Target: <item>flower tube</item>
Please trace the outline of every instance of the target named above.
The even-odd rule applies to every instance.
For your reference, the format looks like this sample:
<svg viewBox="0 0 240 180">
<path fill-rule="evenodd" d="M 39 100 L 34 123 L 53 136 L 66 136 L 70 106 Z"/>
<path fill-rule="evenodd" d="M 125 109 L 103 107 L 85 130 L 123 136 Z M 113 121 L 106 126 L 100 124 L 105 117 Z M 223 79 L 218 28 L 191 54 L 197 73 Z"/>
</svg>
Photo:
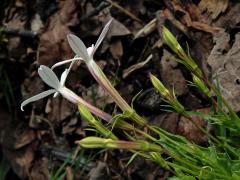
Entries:
<svg viewBox="0 0 240 180">
<path fill-rule="evenodd" d="M 60 94 L 65 98 L 71 102 L 75 104 L 82 104 L 86 106 L 90 111 L 91 112 L 97 116 L 108 122 L 112 119 L 111 115 L 110 115 L 103 111 L 90 104 L 77 95 L 72 91 L 69 89 L 65 87 L 65 83 L 67 75 L 69 71 L 69 69 L 67 69 L 62 73 L 60 81 L 58 79 L 55 73 L 49 68 L 47 66 L 41 65 L 38 70 L 39 75 L 42 80 L 48 85 L 54 89 L 47 90 L 26 100 L 21 103 L 21 109 L 23 112 L 23 107 L 29 103 L 32 102 L 36 101 L 52 94 L 54 94 L 54 98 L 55 97 L 59 94 Z"/>
</svg>

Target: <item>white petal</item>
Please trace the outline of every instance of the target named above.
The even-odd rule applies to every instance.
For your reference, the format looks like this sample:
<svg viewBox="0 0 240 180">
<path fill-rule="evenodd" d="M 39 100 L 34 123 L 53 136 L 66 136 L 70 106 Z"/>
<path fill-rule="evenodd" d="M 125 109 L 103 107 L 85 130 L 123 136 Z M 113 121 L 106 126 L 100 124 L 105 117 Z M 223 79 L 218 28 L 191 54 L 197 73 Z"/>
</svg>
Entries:
<svg viewBox="0 0 240 180">
<path fill-rule="evenodd" d="M 92 57 L 98 48 L 105 37 L 109 29 L 111 23 L 113 19 L 111 19 L 105 26 L 100 35 L 96 43 L 95 44 L 94 48 L 91 55 L 90 56 Z"/>
<path fill-rule="evenodd" d="M 23 108 L 24 106 L 31 102 L 33 102 L 43 98 L 49 95 L 54 93 L 55 92 L 57 91 L 53 89 L 49 90 L 48 90 L 34 96 L 26 100 L 21 103 L 21 110 L 24 111 Z"/>
<path fill-rule="evenodd" d="M 55 92 L 53 96 L 55 99 L 59 94 L 59 92 Z"/>
<path fill-rule="evenodd" d="M 65 84 L 66 79 L 69 72 L 69 69 L 65 69 L 65 71 L 61 74 L 60 83 L 63 87 Z M 73 60 L 72 63 L 74 62 Z"/>
<path fill-rule="evenodd" d="M 61 86 L 65 86 L 65 83 L 68 75 L 73 65 L 77 60 L 78 59 L 73 59 L 68 69 L 64 69 L 66 70 L 61 74 L 60 82 Z"/>
<path fill-rule="evenodd" d="M 55 64 L 51 67 L 52 71 L 53 69 L 64 64 L 70 63 L 70 62 L 78 60 L 84 60 L 76 55 L 74 58 L 62 61 Z"/>
<path fill-rule="evenodd" d="M 57 90 L 59 88 L 60 84 L 60 83 L 55 73 L 49 68 L 47 66 L 41 65 L 38 70 L 39 75 L 43 81 L 51 87 Z"/>
<path fill-rule="evenodd" d="M 68 34 L 70 35 L 67 35 L 68 41 L 70 46 L 75 53 L 76 54 L 80 57 L 84 59 L 86 61 L 90 60 L 91 59 L 89 55 L 88 54 L 87 49 L 83 42 L 76 36 L 72 34 Z"/>
<path fill-rule="evenodd" d="M 94 47 L 93 43 L 92 46 L 88 47 L 87 50 L 87 51 L 90 57 L 93 53 Z"/>
</svg>

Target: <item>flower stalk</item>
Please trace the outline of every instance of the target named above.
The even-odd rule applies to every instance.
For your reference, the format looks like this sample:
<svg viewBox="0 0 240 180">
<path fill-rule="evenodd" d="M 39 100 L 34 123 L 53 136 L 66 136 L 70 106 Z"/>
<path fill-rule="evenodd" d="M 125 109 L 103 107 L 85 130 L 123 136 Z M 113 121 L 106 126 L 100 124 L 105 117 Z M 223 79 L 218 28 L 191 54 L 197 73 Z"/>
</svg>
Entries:
<svg viewBox="0 0 240 180">
<path fill-rule="evenodd" d="M 181 46 L 178 42 L 177 40 L 169 30 L 164 26 L 163 27 L 162 32 L 162 36 L 166 44 L 182 59 L 180 60 L 176 60 L 180 63 L 186 66 L 186 68 L 190 70 L 192 72 L 197 76 L 200 78 L 204 77 L 203 76 L 203 74 L 201 70 L 192 58 L 188 55 L 185 52 Z"/>
<path fill-rule="evenodd" d="M 111 138 L 109 139 L 117 140 L 118 138 L 108 129 L 99 121 L 97 121 L 94 117 L 89 111 L 83 104 L 79 104 L 78 107 L 79 111 L 81 115 L 82 116 L 83 116 L 86 121 L 94 127 L 95 127 L 96 130 L 98 130 L 98 132 L 106 138 Z"/>
<path fill-rule="evenodd" d="M 204 94 L 209 98 L 211 98 L 211 92 L 204 82 L 203 81 L 203 80 L 199 78 L 199 77 L 194 74 L 192 74 L 193 79 L 193 83 L 191 83 L 195 86 Z"/>
<path fill-rule="evenodd" d="M 164 98 L 166 102 L 170 104 L 172 108 L 173 108 L 179 113 L 185 115 L 187 115 L 186 111 L 184 107 L 177 99 L 174 93 L 173 92 L 173 96 L 169 91 L 162 83 L 158 78 L 150 73 L 150 79 L 153 85 L 159 92 Z"/>
</svg>

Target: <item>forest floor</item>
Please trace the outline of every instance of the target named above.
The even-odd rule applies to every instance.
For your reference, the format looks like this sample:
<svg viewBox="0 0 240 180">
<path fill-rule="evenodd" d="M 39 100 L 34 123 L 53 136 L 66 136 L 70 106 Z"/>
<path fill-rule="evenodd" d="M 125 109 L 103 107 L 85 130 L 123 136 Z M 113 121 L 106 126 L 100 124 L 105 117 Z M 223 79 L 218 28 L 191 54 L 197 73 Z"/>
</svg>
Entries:
<svg viewBox="0 0 240 180">
<path fill-rule="evenodd" d="M 132 155 L 130 152 L 119 150 L 86 150 L 77 148 L 75 141 L 95 133 L 86 130 L 90 125 L 80 117 L 77 107 L 60 96 L 56 98 L 49 97 L 27 105 L 24 112 L 20 110 L 20 105 L 24 100 L 49 88 L 39 77 L 37 69 L 41 64 L 50 67 L 56 63 L 74 57 L 73 53 L 67 41 L 67 34 L 76 34 L 89 47 L 95 43 L 105 24 L 113 17 L 109 32 L 94 57 L 97 62 L 125 100 L 130 103 L 134 97 L 133 105 L 137 112 L 147 118 L 150 123 L 165 129 L 170 132 L 182 135 L 194 142 L 203 146 L 206 142 L 206 137 L 183 117 L 176 113 L 163 111 L 161 106 L 165 104 L 160 95 L 154 90 L 149 78 L 150 72 L 158 77 L 169 89 L 173 89 L 183 105 L 189 109 L 206 112 L 210 112 L 210 106 L 207 100 L 193 87 L 187 86 L 191 76 L 182 66 L 172 59 L 176 58 L 174 54 L 164 43 L 162 37 L 162 27 L 166 26 L 177 38 L 181 44 L 194 58 L 210 80 L 216 73 L 220 73 L 219 80 L 225 99 L 231 104 L 235 111 L 240 111 L 240 75 L 237 70 L 240 66 L 240 2 L 231 0 L 195 0 L 191 1 L 169 0 L 134 0 L 130 1 L 114 0 L 99 1 L 95 0 L 56 0 L 26 1 L 22 0 L 8 1 L 4 0 L 0 8 L 0 135 L 1 151 L 0 178 L 9 180 L 24 179 L 44 180 L 49 178 L 56 179 L 63 177 L 67 179 L 165 179 L 173 174 L 153 163 L 138 157 L 127 167 L 128 162 Z M 84 99 L 111 114 L 115 114 L 120 111 L 116 106 L 113 101 L 96 82 L 88 71 L 84 63 L 77 62 L 70 73 L 65 85 Z M 68 65 L 57 67 L 55 71 L 58 76 Z M 200 125 L 206 126 L 203 120 L 199 118 L 194 118 Z M 74 156 L 77 151 L 78 155 Z"/>
</svg>

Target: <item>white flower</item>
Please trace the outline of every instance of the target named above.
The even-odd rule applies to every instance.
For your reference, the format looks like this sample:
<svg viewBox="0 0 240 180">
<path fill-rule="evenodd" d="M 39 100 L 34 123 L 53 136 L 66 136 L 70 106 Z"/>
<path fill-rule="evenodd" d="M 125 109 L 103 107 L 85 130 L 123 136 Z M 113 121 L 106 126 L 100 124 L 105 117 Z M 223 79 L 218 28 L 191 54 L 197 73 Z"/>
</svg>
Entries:
<svg viewBox="0 0 240 180">
<path fill-rule="evenodd" d="M 67 76 L 69 72 L 69 69 L 67 69 L 63 72 L 61 76 L 60 81 L 59 80 L 54 72 L 49 68 L 47 66 L 41 65 L 38 70 L 39 75 L 44 82 L 48 85 L 54 89 L 51 89 L 43 92 L 28 99 L 21 103 L 21 109 L 23 112 L 23 107 L 29 103 L 32 102 L 36 101 L 50 95 L 54 93 L 54 97 L 55 97 L 59 94 L 60 94 L 65 98 L 71 102 L 75 104 L 82 104 L 86 106 L 90 111 L 91 112 L 96 115 L 107 121 L 109 121 L 113 118 L 110 115 L 95 107 L 90 104 L 77 95 L 73 92 L 67 88 L 65 87 L 65 83 Z M 69 67 L 71 68 L 72 63 Z"/>
<path fill-rule="evenodd" d="M 90 47 L 86 48 L 84 44 L 81 39 L 80 39 L 76 36 L 72 34 L 71 34 L 67 36 L 69 44 L 73 51 L 75 52 L 76 56 L 72 59 L 66 60 L 55 64 L 52 68 L 52 69 L 63 64 L 71 62 L 75 62 L 77 60 L 83 60 L 86 64 L 90 72 L 95 79 L 106 91 L 114 100 L 123 111 L 130 110 L 132 110 L 130 106 L 127 103 L 120 95 L 112 85 L 101 69 L 95 62 L 93 58 L 93 56 L 96 51 L 100 45 L 107 33 L 109 29 L 112 19 L 105 25 L 96 43 Z"/>
<path fill-rule="evenodd" d="M 109 29 L 112 19 L 105 25 L 105 26 L 100 35 L 96 43 L 91 46 L 87 48 L 86 47 L 82 41 L 76 36 L 72 34 L 67 35 L 68 41 L 70 46 L 75 53 L 77 55 L 72 59 L 71 59 L 59 62 L 52 66 L 52 70 L 53 69 L 58 66 L 71 62 L 75 62 L 77 60 L 82 60 L 86 62 L 87 64 L 93 61 L 93 56 L 100 45 L 105 37 Z M 70 71 L 70 68 L 69 69 Z"/>
</svg>

